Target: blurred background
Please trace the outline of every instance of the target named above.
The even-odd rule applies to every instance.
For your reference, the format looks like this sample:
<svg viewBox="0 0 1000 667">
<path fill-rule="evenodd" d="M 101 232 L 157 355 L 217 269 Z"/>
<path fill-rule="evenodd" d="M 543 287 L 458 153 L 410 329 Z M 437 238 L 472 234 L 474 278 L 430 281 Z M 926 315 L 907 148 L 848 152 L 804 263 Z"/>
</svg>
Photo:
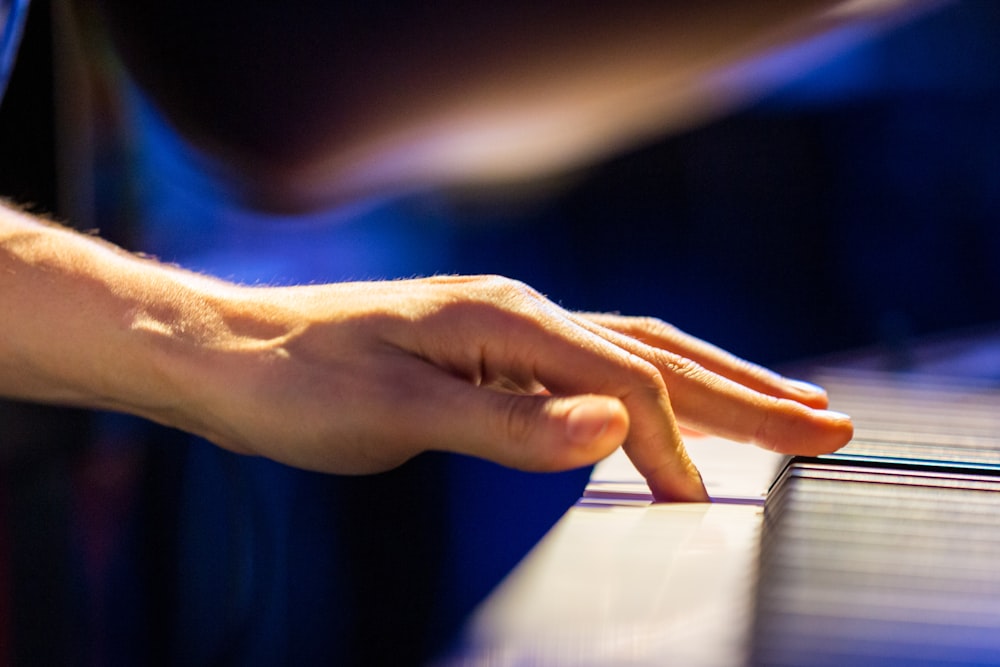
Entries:
<svg viewBox="0 0 1000 667">
<path fill-rule="evenodd" d="M 990 0 L 953 3 L 834 55 L 738 110 L 522 192 L 427 193 L 294 217 L 251 211 L 228 199 L 138 91 L 132 88 L 89 23 L 93 17 L 54 0 L 33 2 L 21 55 L 0 113 L 0 193 L 127 246 L 191 268 L 246 282 L 276 284 L 455 273 L 499 273 L 527 282 L 568 308 L 654 315 L 755 362 L 778 366 L 860 347 L 885 349 L 887 364 L 905 363 L 907 344 L 919 337 L 990 325 L 1000 320 L 1000 28 L 1000 4 Z M 544 476 L 512 472 L 481 462 L 429 454 L 389 474 L 366 478 L 330 478 L 230 455 L 204 443 L 127 417 L 8 403 L 0 404 L 0 662 L 59 664 L 135 664 L 418 663 L 442 649 L 465 616 L 579 496 L 589 471 Z M 791 48 L 768 56 L 763 66 L 781 69 L 804 54 Z"/>
</svg>

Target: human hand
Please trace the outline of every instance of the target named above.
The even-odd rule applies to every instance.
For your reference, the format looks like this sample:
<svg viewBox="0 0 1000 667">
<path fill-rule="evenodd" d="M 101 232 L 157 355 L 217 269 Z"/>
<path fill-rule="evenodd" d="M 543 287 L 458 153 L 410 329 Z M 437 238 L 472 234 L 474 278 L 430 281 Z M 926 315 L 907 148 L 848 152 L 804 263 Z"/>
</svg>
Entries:
<svg viewBox="0 0 1000 667">
<path fill-rule="evenodd" d="M 0 206 L 0 304 L 10 317 L 0 339 L 0 395 L 19 399 L 125 411 L 196 433 L 232 450 L 262 455 L 300 467 L 338 473 L 368 473 L 386 470 L 428 449 L 461 452 L 525 470 L 561 470 L 594 463 L 622 445 L 658 499 L 704 500 L 706 491 L 680 440 L 679 424 L 785 452 L 814 454 L 842 447 L 853 433 L 849 418 L 826 411 L 823 390 L 777 377 L 655 320 L 568 312 L 520 282 L 498 277 L 453 277 L 276 288 L 242 287 L 166 265 Z"/>
<path fill-rule="evenodd" d="M 209 336 L 201 335 L 193 354 L 177 354 L 192 341 L 173 340 L 171 356 L 188 360 L 178 365 L 180 401 L 172 407 L 175 423 L 232 450 L 266 456 L 298 467 L 338 473 L 373 473 L 394 467 L 425 450 L 443 450 L 477 456 L 522 470 L 557 471 L 592 464 L 622 445 L 658 500 L 703 500 L 707 497 L 699 475 L 685 452 L 678 425 L 757 444 L 777 451 L 814 454 L 836 450 L 849 440 L 853 429 L 847 417 L 823 410 L 827 400 L 821 389 L 779 377 L 652 319 L 568 312 L 525 285 L 508 279 L 483 276 L 277 288 L 232 288 L 213 302 L 226 326 Z"/>
</svg>

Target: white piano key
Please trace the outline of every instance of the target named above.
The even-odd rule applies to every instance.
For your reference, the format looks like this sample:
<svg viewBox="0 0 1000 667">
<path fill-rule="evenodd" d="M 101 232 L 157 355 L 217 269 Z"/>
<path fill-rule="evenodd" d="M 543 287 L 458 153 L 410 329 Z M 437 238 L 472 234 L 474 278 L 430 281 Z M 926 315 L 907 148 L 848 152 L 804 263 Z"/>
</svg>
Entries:
<svg viewBox="0 0 1000 667">
<path fill-rule="evenodd" d="M 630 666 L 675 664 L 690 667 L 716 667 L 741 664 L 747 649 L 750 601 L 761 511 L 753 505 L 700 504 L 665 504 L 640 507 L 573 507 L 476 613 L 457 652 L 441 665 L 477 665 Z"/>
</svg>

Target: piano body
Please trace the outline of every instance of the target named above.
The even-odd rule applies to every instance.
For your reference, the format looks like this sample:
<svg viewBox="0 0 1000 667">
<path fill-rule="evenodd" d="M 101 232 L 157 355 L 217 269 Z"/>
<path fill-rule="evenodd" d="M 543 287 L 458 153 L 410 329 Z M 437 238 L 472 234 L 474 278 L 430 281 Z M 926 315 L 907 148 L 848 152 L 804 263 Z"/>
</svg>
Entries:
<svg viewBox="0 0 1000 667">
<path fill-rule="evenodd" d="M 713 504 L 654 504 L 626 458 L 614 455 L 597 466 L 583 496 L 475 613 L 457 647 L 441 665 L 670 665 L 728 667 L 747 665 L 1000 665 L 1000 401 L 1000 334 L 929 343 L 917 349 L 912 370 L 904 373 L 880 371 L 883 355 L 863 355 L 814 366 L 811 377 L 828 388 L 833 406 L 855 417 L 856 439 L 839 453 L 814 459 L 790 459 L 748 446 L 707 437 L 689 439 L 691 455 L 700 464 Z"/>
</svg>

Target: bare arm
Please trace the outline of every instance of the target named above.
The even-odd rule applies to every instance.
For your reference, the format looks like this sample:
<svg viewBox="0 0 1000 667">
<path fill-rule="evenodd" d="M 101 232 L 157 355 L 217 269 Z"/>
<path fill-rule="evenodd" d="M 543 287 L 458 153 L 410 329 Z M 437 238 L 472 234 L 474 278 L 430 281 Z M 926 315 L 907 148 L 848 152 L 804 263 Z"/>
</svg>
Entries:
<svg viewBox="0 0 1000 667">
<path fill-rule="evenodd" d="M 522 283 L 494 276 L 465 277 L 277 288 L 241 287 L 133 256 L 98 240 L 40 222 L 4 206 L 0 210 L 0 308 L 6 317 L 0 332 L 0 394 L 10 397 L 125 411 L 195 433 L 234 451 L 264 456 L 299 467 L 337 473 L 367 473 L 388 469 L 427 449 L 461 452 L 527 470 L 560 470 L 590 464 L 622 445 L 659 499 L 704 499 L 704 488 L 684 449 L 677 427 L 681 423 L 786 452 L 818 453 L 834 450 L 849 440 L 852 428 L 847 417 L 824 411 L 825 394 L 741 361 L 654 320 L 567 312 Z"/>
</svg>

